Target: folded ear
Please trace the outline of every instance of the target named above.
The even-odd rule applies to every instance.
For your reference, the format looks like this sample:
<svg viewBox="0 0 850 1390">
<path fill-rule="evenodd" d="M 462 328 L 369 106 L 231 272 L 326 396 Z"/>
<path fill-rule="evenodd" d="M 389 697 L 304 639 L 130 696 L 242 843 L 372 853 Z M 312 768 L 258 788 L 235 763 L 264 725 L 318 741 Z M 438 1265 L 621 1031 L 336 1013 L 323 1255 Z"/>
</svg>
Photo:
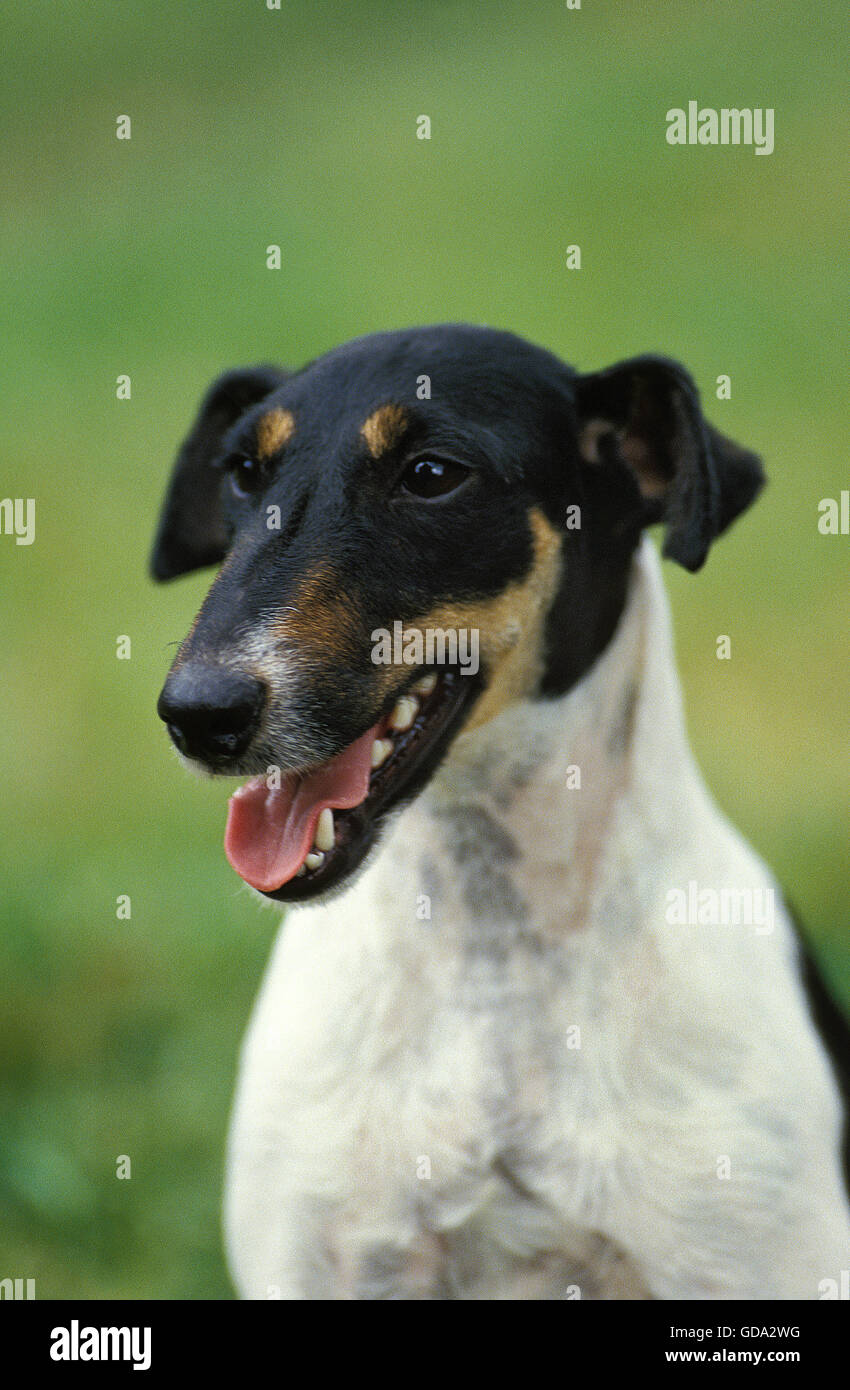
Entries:
<svg viewBox="0 0 850 1390">
<path fill-rule="evenodd" d="M 220 503 L 222 476 L 212 465 L 219 451 L 224 434 L 246 409 L 264 398 L 286 379 L 287 373 L 273 366 L 259 366 L 254 368 L 232 370 L 220 377 L 207 392 L 193 426 L 179 451 L 167 492 L 150 560 L 151 573 L 157 580 L 166 580 L 200 567 L 217 563 L 224 557 L 229 543 Z"/>
<path fill-rule="evenodd" d="M 599 466 L 626 465 L 637 485 L 644 510 L 644 524 L 662 520 L 667 527 L 662 552 L 693 572 L 702 566 L 712 542 L 755 498 L 765 481 L 759 457 L 731 442 L 704 421 L 695 384 L 687 372 L 676 363 L 660 357 L 644 355 L 599 372 L 578 377 L 576 384 L 580 449 L 587 462 Z"/>
</svg>

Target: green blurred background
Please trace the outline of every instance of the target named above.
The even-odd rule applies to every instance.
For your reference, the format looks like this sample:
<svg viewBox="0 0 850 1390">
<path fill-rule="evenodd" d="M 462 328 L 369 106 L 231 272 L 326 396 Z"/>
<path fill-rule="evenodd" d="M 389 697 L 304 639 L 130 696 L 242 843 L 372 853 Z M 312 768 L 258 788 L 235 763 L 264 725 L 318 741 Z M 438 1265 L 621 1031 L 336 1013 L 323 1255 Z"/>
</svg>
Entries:
<svg viewBox="0 0 850 1390">
<path fill-rule="evenodd" d="M 145 576 L 151 533 L 173 452 L 206 385 L 223 367 L 267 359 L 294 366 L 346 338 L 380 328 L 451 319 L 513 328 L 587 369 L 648 349 L 678 357 L 693 370 L 715 424 L 765 455 L 772 485 L 695 578 L 666 566 L 693 742 L 717 799 L 774 867 L 809 924 L 826 970 L 845 1003 L 850 999 L 846 895 L 848 751 L 847 538 L 818 535 L 817 502 L 847 486 L 846 377 L 838 343 L 848 324 L 847 281 L 838 281 L 849 213 L 837 161 L 849 144 L 844 3 L 600 3 L 405 3 L 249 2 L 89 0 L 63 9 L 46 0 L 17 0 L 3 10 L 2 382 L 2 496 L 36 497 L 36 543 L 27 548 L 2 535 L 2 811 L 0 1276 L 35 1277 L 38 1297 L 230 1297 L 218 1234 L 222 1152 L 238 1046 L 276 923 L 240 888 L 221 851 L 226 790 L 187 778 L 170 752 L 154 704 L 168 661 L 206 590 L 207 574 L 157 590 Z M 776 107 L 776 151 L 667 146 L 665 112 L 693 98 L 707 105 Z M 716 634 L 732 635 L 733 660 L 715 659 Z M 567 244 L 581 244 L 583 269 L 564 269 Z M 718 374 L 732 375 L 732 400 L 713 398 Z M 133 399 L 116 401 L 115 378 L 130 373 Z M 267 244 L 282 246 L 282 270 L 265 269 Z M 116 920 L 116 897 L 130 894 L 132 920 Z M 118 635 L 132 637 L 132 660 L 115 659 Z M 114 138 L 120 114 L 132 116 L 132 140 Z M 115 1179 L 119 1154 L 132 1157 L 132 1180 Z M 431 116 L 432 140 L 416 139 L 417 115 Z"/>
</svg>

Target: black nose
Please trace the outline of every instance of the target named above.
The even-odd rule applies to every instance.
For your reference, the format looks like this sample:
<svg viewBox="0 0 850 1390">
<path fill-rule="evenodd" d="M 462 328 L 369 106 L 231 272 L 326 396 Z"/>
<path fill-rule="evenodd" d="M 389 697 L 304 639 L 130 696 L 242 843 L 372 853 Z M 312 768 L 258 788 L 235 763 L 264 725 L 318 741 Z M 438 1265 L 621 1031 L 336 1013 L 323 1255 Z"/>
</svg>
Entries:
<svg viewBox="0 0 850 1390">
<path fill-rule="evenodd" d="M 245 750 L 256 732 L 266 697 L 266 686 L 250 675 L 223 667 L 188 663 L 169 673 L 158 701 L 157 710 L 177 748 L 186 755 L 214 765 L 234 759 Z"/>
</svg>

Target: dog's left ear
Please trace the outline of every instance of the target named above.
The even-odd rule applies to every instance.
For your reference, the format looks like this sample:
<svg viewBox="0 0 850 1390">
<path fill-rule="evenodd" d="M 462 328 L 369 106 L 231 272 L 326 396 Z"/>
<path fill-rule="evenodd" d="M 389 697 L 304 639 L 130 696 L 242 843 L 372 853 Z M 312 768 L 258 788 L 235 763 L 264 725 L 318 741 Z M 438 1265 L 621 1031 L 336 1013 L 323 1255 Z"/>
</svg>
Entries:
<svg viewBox="0 0 850 1390">
<path fill-rule="evenodd" d="M 731 442 L 705 421 L 694 381 L 680 365 L 664 358 L 646 355 L 576 379 L 576 395 L 579 418 L 579 448 L 588 464 L 626 466 L 638 487 L 644 511 L 644 524 L 662 520 L 666 526 L 663 553 L 693 572 L 703 565 L 712 541 L 754 500 L 765 480 L 759 457 Z"/>
<path fill-rule="evenodd" d="M 151 574 L 158 580 L 170 579 L 200 567 L 221 562 L 229 543 L 220 503 L 222 475 L 212 466 L 219 451 L 224 434 L 247 409 L 267 396 L 285 380 L 288 373 L 272 365 L 230 370 L 219 378 L 206 393 L 195 421 L 178 454 L 167 492 L 150 560 Z"/>
</svg>

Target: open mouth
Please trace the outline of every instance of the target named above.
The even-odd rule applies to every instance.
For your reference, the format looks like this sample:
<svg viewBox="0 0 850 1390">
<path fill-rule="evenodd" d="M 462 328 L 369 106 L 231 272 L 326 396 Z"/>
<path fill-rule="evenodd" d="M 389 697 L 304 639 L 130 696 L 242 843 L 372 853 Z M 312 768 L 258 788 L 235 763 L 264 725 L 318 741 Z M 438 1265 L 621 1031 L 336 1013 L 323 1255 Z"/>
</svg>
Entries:
<svg viewBox="0 0 850 1390">
<path fill-rule="evenodd" d="M 462 677 L 453 667 L 424 674 L 398 698 L 392 710 L 334 758 L 307 773 L 284 775 L 280 787 L 270 787 L 266 776 L 257 777 L 240 787 L 230 800 L 224 848 L 229 862 L 245 881 L 268 896 L 285 902 L 300 902 L 319 895 L 340 884 L 366 858 L 385 813 L 417 794 L 431 776 L 470 702 L 480 687 L 477 677 Z"/>
</svg>

